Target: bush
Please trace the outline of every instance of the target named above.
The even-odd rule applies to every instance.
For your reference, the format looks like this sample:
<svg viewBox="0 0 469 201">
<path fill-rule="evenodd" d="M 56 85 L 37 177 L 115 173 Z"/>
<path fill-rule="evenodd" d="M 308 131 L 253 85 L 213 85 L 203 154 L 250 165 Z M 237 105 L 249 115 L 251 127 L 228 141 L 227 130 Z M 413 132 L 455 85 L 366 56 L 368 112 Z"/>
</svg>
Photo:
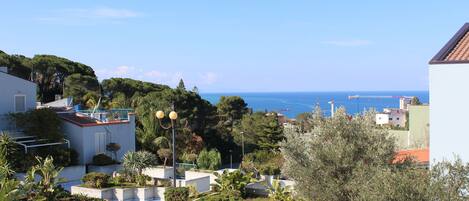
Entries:
<svg viewBox="0 0 469 201">
<path fill-rule="evenodd" d="M 108 165 L 115 164 L 115 161 L 110 157 L 105 154 L 101 153 L 102 154 L 98 154 L 93 157 L 93 163 L 94 165 L 103 166 Z"/>
<path fill-rule="evenodd" d="M 200 199 L 200 201 L 236 201 L 243 200 L 239 191 L 232 190 L 230 191 L 222 192 L 218 194 L 208 196 Z"/>
<path fill-rule="evenodd" d="M 185 187 L 167 187 L 165 193 L 164 192 L 165 200 L 172 201 L 185 201 L 189 200 L 189 188 Z"/>
<path fill-rule="evenodd" d="M 258 172 L 263 175 L 278 175 L 281 173 L 281 169 L 280 169 L 283 165 L 283 160 L 284 162 L 283 156 L 279 153 L 275 152 L 263 151 L 255 151 L 257 152 L 250 153 L 246 155 L 245 156 L 241 164 L 241 169 L 246 172 Z"/>
<path fill-rule="evenodd" d="M 110 176 L 104 173 L 93 172 L 86 174 L 82 179 L 83 183 L 84 181 L 85 186 L 93 188 L 101 188 L 109 186 Z"/>
<path fill-rule="evenodd" d="M 266 175 L 279 175 L 281 171 L 280 170 L 279 168 L 272 165 L 263 165 L 265 166 L 261 166 L 259 172 L 261 173 L 259 174 Z"/>
<path fill-rule="evenodd" d="M 215 149 L 208 151 L 205 149 L 199 153 L 199 154 L 197 161 L 198 168 L 203 169 L 215 170 L 219 168 L 221 165 L 221 156 L 219 152 Z"/>
<path fill-rule="evenodd" d="M 42 139 L 48 139 L 54 141 L 59 141 L 63 140 L 64 136 L 61 130 L 62 122 L 56 113 L 52 110 L 47 108 L 32 110 L 23 113 L 16 113 L 10 114 L 11 119 L 14 121 L 19 128 L 22 128 L 27 135 L 32 135 Z"/>
</svg>

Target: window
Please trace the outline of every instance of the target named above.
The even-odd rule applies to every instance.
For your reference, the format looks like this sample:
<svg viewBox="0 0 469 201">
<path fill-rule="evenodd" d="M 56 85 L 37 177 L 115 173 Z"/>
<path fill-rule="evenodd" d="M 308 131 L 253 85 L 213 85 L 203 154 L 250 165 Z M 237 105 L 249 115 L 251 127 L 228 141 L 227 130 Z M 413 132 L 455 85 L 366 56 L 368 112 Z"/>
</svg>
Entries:
<svg viewBox="0 0 469 201">
<path fill-rule="evenodd" d="M 392 121 L 392 117 L 391 118 L 390 116 L 389 121 Z"/>
<path fill-rule="evenodd" d="M 25 112 L 26 110 L 26 96 L 24 95 L 15 95 L 14 98 L 14 111 L 17 112 Z"/>
<path fill-rule="evenodd" d="M 398 116 L 396 120 L 399 120 L 400 118 Z"/>
<path fill-rule="evenodd" d="M 95 133 L 95 150 L 96 154 L 105 153 L 106 149 L 106 133 Z"/>
</svg>

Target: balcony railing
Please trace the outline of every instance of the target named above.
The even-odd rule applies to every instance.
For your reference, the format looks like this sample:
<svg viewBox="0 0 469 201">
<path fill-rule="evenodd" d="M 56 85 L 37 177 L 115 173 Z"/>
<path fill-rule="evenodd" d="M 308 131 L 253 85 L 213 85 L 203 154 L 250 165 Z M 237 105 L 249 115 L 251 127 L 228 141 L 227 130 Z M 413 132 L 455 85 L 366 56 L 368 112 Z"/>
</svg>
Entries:
<svg viewBox="0 0 469 201">
<path fill-rule="evenodd" d="M 119 121 L 124 121 L 129 120 L 128 112 L 129 113 L 134 111 L 131 109 L 111 109 L 109 110 L 94 110 L 96 111 L 90 110 L 78 110 L 77 113 L 80 113 L 94 119 L 98 120 L 102 122 L 106 122 L 118 120 Z"/>
</svg>

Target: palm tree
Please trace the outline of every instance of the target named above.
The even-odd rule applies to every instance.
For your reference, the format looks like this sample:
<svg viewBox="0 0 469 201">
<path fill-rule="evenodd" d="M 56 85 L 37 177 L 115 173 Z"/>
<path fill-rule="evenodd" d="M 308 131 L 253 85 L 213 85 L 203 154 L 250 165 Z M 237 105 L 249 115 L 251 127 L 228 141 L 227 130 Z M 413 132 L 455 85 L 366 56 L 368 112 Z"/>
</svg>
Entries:
<svg viewBox="0 0 469 201">
<path fill-rule="evenodd" d="M 157 164 L 155 155 L 149 152 L 145 151 L 140 151 L 136 152 L 129 152 L 124 155 L 123 160 L 123 165 L 127 170 L 131 170 L 132 171 L 138 175 L 141 175 L 144 169 L 153 166 Z"/>
<path fill-rule="evenodd" d="M 60 182 L 66 181 L 62 178 L 58 178 L 59 174 L 63 169 L 63 167 L 56 167 L 53 163 L 53 157 L 49 156 L 44 160 L 40 157 L 36 157 L 38 164 L 32 167 L 30 171 L 28 171 L 26 181 L 34 181 L 35 175 L 39 175 L 41 178 L 36 186 L 38 191 L 38 195 L 46 197 L 49 200 L 54 199 L 58 192 L 56 188 Z"/>
</svg>

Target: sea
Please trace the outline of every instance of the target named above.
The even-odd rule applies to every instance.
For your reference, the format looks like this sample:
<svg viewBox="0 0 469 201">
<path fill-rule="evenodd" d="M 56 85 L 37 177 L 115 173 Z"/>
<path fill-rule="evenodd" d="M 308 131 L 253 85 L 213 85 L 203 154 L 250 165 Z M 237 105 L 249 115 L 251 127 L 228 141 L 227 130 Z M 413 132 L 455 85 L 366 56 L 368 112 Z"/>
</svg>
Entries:
<svg viewBox="0 0 469 201">
<path fill-rule="evenodd" d="M 420 102 L 427 104 L 429 103 L 429 91 L 352 91 L 350 92 L 278 92 L 260 93 L 256 92 L 242 93 L 202 93 L 201 96 L 213 104 L 217 103 L 221 96 L 239 96 L 243 98 L 250 108 L 256 111 L 268 111 L 281 113 L 285 115 L 289 118 L 296 118 L 297 115 L 306 112 L 312 112 L 316 106 L 320 106 L 325 116 L 330 116 L 331 107 L 329 102 L 333 100 L 336 108 L 344 106 L 348 114 L 357 114 L 369 109 L 373 108 L 378 111 L 381 111 L 385 108 L 399 108 L 399 97 L 406 96 L 414 96 L 419 98 Z M 348 98 L 351 96 L 359 96 L 359 98 Z"/>
</svg>

